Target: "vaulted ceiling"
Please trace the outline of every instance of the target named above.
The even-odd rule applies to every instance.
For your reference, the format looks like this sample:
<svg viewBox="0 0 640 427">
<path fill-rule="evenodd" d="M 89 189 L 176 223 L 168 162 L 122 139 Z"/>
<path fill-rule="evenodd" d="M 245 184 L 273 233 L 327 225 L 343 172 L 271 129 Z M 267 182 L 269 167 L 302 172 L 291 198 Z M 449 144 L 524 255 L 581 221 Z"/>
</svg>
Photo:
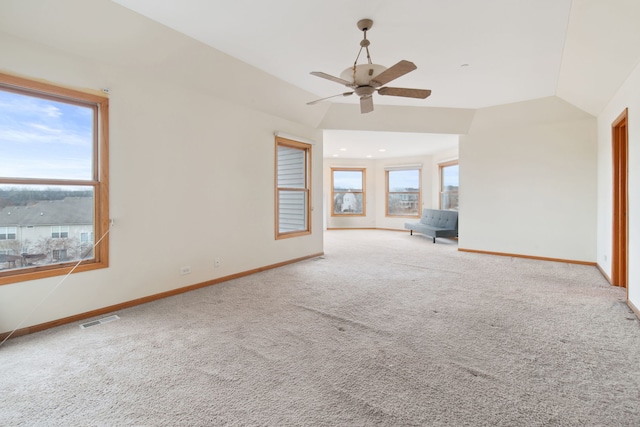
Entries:
<svg viewBox="0 0 640 427">
<path fill-rule="evenodd" d="M 392 0 L 325 0 L 319 1 L 277 0 L 263 1 L 247 0 L 221 1 L 199 0 L 112 0 L 124 6 L 198 40 L 322 98 L 343 92 L 345 88 L 339 84 L 310 75 L 310 71 L 321 71 L 336 76 L 354 63 L 363 34 L 356 26 L 358 19 L 369 18 L 375 22 L 368 34 L 372 61 L 388 67 L 403 59 L 413 61 L 419 69 L 395 80 L 391 86 L 427 88 L 434 92 L 427 100 L 421 100 L 374 95 L 376 104 L 464 108 L 479 108 L 556 95 L 591 114 L 597 115 L 640 59 L 640 3 L 636 0 Z M 355 97 L 335 98 L 329 102 L 353 103 L 358 101 Z"/>
</svg>

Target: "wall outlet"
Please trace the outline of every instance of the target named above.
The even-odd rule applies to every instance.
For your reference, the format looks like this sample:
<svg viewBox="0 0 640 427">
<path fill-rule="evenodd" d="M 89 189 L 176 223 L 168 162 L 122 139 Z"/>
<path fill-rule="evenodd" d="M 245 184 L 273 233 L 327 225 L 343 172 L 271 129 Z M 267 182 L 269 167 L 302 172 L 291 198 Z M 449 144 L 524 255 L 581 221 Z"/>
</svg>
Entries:
<svg viewBox="0 0 640 427">
<path fill-rule="evenodd" d="M 219 268 L 221 265 L 221 260 L 219 259 L 215 259 L 214 263 L 214 267 L 217 268 Z"/>
<path fill-rule="evenodd" d="M 179 271 L 180 275 L 184 275 L 192 273 L 191 272 L 191 267 L 189 266 L 184 266 L 179 269 Z"/>
</svg>

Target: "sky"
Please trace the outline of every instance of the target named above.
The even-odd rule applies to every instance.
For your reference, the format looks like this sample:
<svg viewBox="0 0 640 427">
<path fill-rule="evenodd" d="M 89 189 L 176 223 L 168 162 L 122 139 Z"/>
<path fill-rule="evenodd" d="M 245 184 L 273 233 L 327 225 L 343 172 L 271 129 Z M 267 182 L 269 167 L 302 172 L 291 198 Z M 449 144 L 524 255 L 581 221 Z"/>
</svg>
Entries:
<svg viewBox="0 0 640 427">
<path fill-rule="evenodd" d="M 443 168 L 443 182 L 444 186 L 452 186 L 459 187 L 459 164 L 448 166 Z"/>
<path fill-rule="evenodd" d="M 333 177 L 334 189 L 346 189 L 356 191 L 362 191 L 363 181 L 362 171 L 343 171 L 337 170 L 333 172 Z"/>
<path fill-rule="evenodd" d="M 406 189 L 416 189 L 420 188 L 420 171 L 417 169 L 413 169 L 409 170 L 397 170 L 389 171 L 389 191 L 402 191 Z"/>
<path fill-rule="evenodd" d="M 42 178 L 92 180 L 92 156 L 93 108 L 59 102 L 0 90 L 0 176 L 7 178 Z"/>
</svg>

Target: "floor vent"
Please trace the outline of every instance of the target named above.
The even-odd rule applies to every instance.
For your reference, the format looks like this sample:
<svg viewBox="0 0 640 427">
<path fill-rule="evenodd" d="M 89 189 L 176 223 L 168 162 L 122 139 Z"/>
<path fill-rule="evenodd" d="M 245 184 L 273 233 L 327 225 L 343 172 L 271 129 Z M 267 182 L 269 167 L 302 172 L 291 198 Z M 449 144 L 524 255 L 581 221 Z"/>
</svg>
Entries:
<svg viewBox="0 0 640 427">
<path fill-rule="evenodd" d="M 112 315 L 101 319 L 89 322 L 82 324 L 80 324 L 80 328 L 84 329 L 90 327 L 110 322 L 121 319 L 116 315 Z"/>
</svg>

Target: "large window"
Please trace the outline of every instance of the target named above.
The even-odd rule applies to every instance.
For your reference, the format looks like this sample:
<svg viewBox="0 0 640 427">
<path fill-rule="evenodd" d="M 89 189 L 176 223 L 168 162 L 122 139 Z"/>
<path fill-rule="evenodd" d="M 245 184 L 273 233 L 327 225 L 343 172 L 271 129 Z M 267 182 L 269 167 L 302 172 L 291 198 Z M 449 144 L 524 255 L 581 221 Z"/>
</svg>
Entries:
<svg viewBox="0 0 640 427">
<path fill-rule="evenodd" d="M 276 137 L 276 199 L 275 203 L 276 209 L 276 239 L 284 238 L 310 234 L 311 230 L 310 217 L 310 203 L 311 145 L 279 137 Z"/>
<path fill-rule="evenodd" d="M 398 216 L 419 217 L 421 213 L 421 168 L 390 168 L 386 170 L 386 216 Z"/>
<path fill-rule="evenodd" d="M 365 169 L 359 168 L 331 168 L 332 186 L 332 197 L 333 203 L 332 216 L 350 215 L 355 216 L 363 216 L 366 214 L 365 179 Z"/>
<path fill-rule="evenodd" d="M 83 240 L 83 235 L 104 236 L 108 229 L 108 100 L 105 96 L 90 94 L 0 73 L 0 254 L 0 284 L 66 274 L 79 262 L 76 272 L 106 267 L 108 263 L 108 238 L 104 238 L 95 250 Z"/>
<path fill-rule="evenodd" d="M 458 210 L 459 204 L 458 189 L 459 191 L 459 168 L 457 160 L 450 162 L 439 164 L 440 176 L 440 209 L 451 210 Z"/>
</svg>

